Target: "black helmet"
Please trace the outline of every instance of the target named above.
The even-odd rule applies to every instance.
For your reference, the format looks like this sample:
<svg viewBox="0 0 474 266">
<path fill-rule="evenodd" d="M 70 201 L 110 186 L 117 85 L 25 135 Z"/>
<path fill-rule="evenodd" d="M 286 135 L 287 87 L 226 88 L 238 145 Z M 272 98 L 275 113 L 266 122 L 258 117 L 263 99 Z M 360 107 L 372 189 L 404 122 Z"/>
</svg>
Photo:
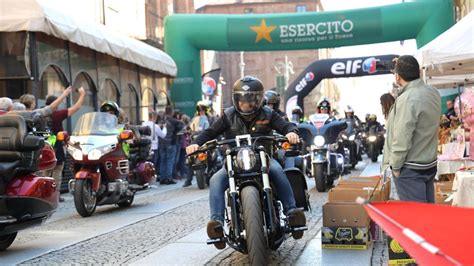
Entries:
<svg viewBox="0 0 474 266">
<path fill-rule="evenodd" d="M 331 110 L 331 106 L 329 101 L 325 99 L 323 99 L 318 105 L 317 107 L 320 112 L 323 109 L 329 110 L 328 111 L 329 114 Z"/>
<path fill-rule="evenodd" d="M 119 117 L 120 113 L 120 109 L 118 105 L 114 102 L 115 101 L 107 100 L 103 102 L 100 107 L 100 112 L 112 112 L 116 115 L 115 116 Z"/>
<path fill-rule="evenodd" d="M 265 104 L 272 104 L 274 109 L 278 109 L 280 104 L 280 94 L 277 92 L 273 90 L 267 90 L 266 92 L 265 90 L 264 96 Z"/>
<path fill-rule="evenodd" d="M 236 81 L 233 86 L 233 95 L 232 99 L 235 110 L 240 114 L 244 116 L 249 116 L 253 115 L 261 108 L 263 100 L 263 94 L 264 88 L 262 82 L 258 79 L 254 77 L 250 76 L 246 76 Z M 251 110 L 241 110 L 239 106 L 239 102 L 253 103 Z"/>
</svg>

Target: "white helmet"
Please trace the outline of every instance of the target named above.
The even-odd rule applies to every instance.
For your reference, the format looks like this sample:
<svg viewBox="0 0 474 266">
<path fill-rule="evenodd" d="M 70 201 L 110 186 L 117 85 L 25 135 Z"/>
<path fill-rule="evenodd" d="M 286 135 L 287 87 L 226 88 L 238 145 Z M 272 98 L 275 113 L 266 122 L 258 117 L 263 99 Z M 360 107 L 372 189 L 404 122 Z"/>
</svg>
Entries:
<svg viewBox="0 0 474 266">
<path fill-rule="evenodd" d="M 354 109 L 350 106 L 348 104 L 344 110 L 345 113 L 354 113 Z"/>
</svg>

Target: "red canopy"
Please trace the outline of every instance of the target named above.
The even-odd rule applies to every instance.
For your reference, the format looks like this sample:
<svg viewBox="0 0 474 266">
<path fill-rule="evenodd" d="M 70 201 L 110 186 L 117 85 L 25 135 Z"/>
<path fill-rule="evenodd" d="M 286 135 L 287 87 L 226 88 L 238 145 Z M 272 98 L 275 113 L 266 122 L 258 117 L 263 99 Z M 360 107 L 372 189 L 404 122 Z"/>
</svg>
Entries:
<svg viewBox="0 0 474 266">
<path fill-rule="evenodd" d="M 371 203 L 364 205 L 370 217 L 378 224 L 392 237 L 398 241 L 411 257 L 415 259 L 418 264 L 423 265 L 474 265 L 474 208 L 464 208 L 441 205 L 393 201 L 395 202 L 375 203 Z"/>
</svg>

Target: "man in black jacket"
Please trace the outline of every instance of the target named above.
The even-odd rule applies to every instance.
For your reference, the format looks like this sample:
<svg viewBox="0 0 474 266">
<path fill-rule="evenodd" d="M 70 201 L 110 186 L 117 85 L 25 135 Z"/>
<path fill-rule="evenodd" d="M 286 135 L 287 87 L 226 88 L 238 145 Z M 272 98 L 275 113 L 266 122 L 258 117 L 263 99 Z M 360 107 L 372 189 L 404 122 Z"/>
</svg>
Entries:
<svg viewBox="0 0 474 266">
<path fill-rule="evenodd" d="M 163 122 L 166 127 L 167 131 L 165 138 L 160 138 L 159 143 L 160 169 L 160 184 L 167 185 L 176 184 L 176 182 L 173 178 L 173 170 L 175 166 L 177 151 L 178 136 L 177 134 L 180 130 L 184 128 L 184 124 L 180 121 L 172 117 L 173 113 L 173 110 L 171 106 L 167 106 L 165 110 L 165 114 Z"/>
<path fill-rule="evenodd" d="M 273 130 L 285 135 L 288 139 L 290 143 L 294 144 L 299 142 L 297 127 L 293 124 L 286 121 L 274 111 L 267 107 L 262 107 L 263 97 L 263 85 L 260 80 L 253 77 L 248 76 L 237 80 L 233 86 L 233 107 L 226 109 L 223 115 L 210 127 L 201 133 L 186 150 L 188 154 L 195 152 L 199 146 L 210 140 L 214 139 L 222 133 L 226 139 L 232 139 L 239 135 L 249 134 L 253 136 L 271 136 Z M 224 195 L 225 191 L 229 186 L 229 182 L 225 166 L 210 179 L 210 199 L 211 220 L 208 224 L 207 229 L 208 236 L 211 238 L 223 237 L 223 231 L 225 202 Z M 290 225 L 295 227 L 298 226 L 304 226 L 306 221 L 303 211 L 297 210 L 293 192 L 289 182 L 282 168 L 276 160 L 271 159 L 269 172 L 270 178 L 276 187 L 277 193 L 282 202 L 285 213 L 290 216 Z M 293 233 L 293 238 L 298 239 L 302 237 L 303 231 Z M 225 248 L 225 242 L 215 243 L 216 248 L 221 249 Z"/>
</svg>

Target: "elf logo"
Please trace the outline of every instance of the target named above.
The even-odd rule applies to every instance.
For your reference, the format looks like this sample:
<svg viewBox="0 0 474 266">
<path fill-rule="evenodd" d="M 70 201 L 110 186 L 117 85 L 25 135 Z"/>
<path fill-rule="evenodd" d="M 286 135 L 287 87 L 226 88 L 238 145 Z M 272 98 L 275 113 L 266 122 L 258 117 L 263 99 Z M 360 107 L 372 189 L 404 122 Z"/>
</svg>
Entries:
<svg viewBox="0 0 474 266">
<path fill-rule="evenodd" d="M 371 74 L 375 73 L 377 71 L 376 67 L 379 60 L 373 57 L 369 58 L 368 58 L 363 61 L 360 59 L 354 60 L 348 60 L 344 63 L 345 62 L 338 62 L 334 63 L 331 67 L 331 73 L 335 75 L 341 75 L 356 74 L 360 68 L 361 70 L 365 72 Z"/>
<path fill-rule="evenodd" d="M 305 88 L 309 81 L 315 80 L 314 79 L 315 76 L 313 72 L 307 72 L 303 78 L 299 81 L 295 88 L 296 91 L 299 92 L 303 89 Z"/>
</svg>

